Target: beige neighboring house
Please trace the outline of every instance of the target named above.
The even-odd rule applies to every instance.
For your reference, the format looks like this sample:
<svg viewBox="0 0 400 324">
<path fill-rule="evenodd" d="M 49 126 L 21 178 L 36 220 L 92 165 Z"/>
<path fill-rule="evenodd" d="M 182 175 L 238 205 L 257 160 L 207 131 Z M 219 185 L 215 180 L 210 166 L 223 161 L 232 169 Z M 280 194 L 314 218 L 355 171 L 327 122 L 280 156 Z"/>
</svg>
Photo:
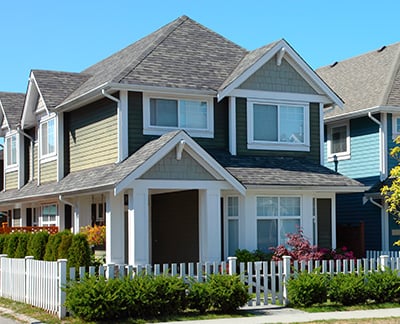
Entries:
<svg viewBox="0 0 400 324">
<path fill-rule="evenodd" d="M 2 133 L 5 138 L 5 190 L 0 193 L 0 208 L 10 212 L 14 225 L 53 225 L 79 232 L 80 227 L 89 224 L 106 223 L 106 262 L 135 264 L 200 261 L 218 261 L 234 254 L 236 249 L 265 250 L 284 241 L 286 233 L 296 231 L 299 225 L 312 241 L 322 246 L 335 247 L 336 194 L 363 191 L 362 184 L 323 167 L 323 110 L 333 105 L 342 106 L 342 101 L 315 73 L 287 42 L 282 39 L 255 50 L 249 51 L 187 17 L 182 16 L 118 52 L 79 73 L 36 70 L 31 71 L 25 100 L 11 102 L 0 92 Z M 9 122 L 13 113 L 19 116 L 14 125 Z"/>
</svg>

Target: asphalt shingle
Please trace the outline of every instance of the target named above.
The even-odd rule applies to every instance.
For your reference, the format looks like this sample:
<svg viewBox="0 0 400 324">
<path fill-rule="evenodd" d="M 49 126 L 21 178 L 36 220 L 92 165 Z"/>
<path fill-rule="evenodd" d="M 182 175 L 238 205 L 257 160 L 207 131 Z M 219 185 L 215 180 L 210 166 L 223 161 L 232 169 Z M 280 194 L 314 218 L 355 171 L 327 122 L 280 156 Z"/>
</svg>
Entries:
<svg viewBox="0 0 400 324">
<path fill-rule="evenodd" d="M 7 120 L 11 129 L 15 129 L 20 122 L 21 117 L 23 109 L 25 98 L 25 94 L 21 93 L 4 92 L 0 92 L 0 100 L 3 107 L 5 111 L 6 117 Z"/>
</svg>

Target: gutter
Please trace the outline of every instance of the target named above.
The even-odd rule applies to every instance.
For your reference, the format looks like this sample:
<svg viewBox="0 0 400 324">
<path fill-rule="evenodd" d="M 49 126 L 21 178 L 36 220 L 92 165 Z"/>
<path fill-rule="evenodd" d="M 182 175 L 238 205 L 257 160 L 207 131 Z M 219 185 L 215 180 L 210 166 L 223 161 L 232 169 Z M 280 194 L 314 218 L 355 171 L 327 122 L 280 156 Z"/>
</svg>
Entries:
<svg viewBox="0 0 400 324">
<path fill-rule="evenodd" d="M 72 207 L 73 207 L 75 206 L 71 203 L 63 199 L 62 195 L 61 194 L 58 196 L 58 200 L 66 205 L 68 205 Z"/>
<path fill-rule="evenodd" d="M 34 179 L 33 178 L 34 168 L 34 140 L 31 136 L 26 133 L 18 126 L 17 128 L 17 132 L 22 135 L 29 139 L 30 140 L 31 152 L 31 167 L 30 180 Z M 39 167 L 38 168 L 39 170 Z"/>
</svg>

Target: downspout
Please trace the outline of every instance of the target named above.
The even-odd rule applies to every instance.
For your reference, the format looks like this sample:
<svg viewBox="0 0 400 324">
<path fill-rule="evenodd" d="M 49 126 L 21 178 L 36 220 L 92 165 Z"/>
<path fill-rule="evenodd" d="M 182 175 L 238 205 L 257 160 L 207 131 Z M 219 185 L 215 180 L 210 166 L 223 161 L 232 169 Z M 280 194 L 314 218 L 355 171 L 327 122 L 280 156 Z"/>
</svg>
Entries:
<svg viewBox="0 0 400 324">
<path fill-rule="evenodd" d="M 34 168 L 34 139 L 29 135 L 23 131 L 22 130 L 20 127 L 17 127 L 17 132 L 24 136 L 30 140 L 31 154 L 31 167 L 30 180 L 34 179 L 33 178 Z"/>
<path fill-rule="evenodd" d="M 384 169 L 386 169 L 385 165 L 384 167 L 383 156 L 383 149 L 382 144 L 383 146 L 382 133 L 382 125 L 381 121 L 380 121 L 373 116 L 371 112 L 368 112 L 368 117 L 379 126 L 379 146 L 380 150 L 379 154 L 380 170 L 380 180 L 382 181 L 385 175 L 384 174 Z"/>
<path fill-rule="evenodd" d="M 102 89 L 101 91 L 102 95 L 111 100 L 117 103 L 117 113 L 119 112 L 120 108 L 120 99 L 117 98 L 109 94 L 104 90 L 106 89 Z M 120 158 L 120 154 L 121 155 L 119 151 L 120 151 L 119 142 L 118 145 L 118 155 L 116 163 L 119 163 L 122 159 Z M 117 130 L 118 136 L 120 136 L 120 133 L 119 128 L 121 127 L 120 124 L 119 119 L 117 125 L 118 129 Z"/>
<path fill-rule="evenodd" d="M 377 207 L 382 209 L 384 207 L 382 205 L 378 203 L 374 200 L 373 199 L 372 197 L 369 197 L 369 201 L 374 205 L 377 206 Z"/>
</svg>

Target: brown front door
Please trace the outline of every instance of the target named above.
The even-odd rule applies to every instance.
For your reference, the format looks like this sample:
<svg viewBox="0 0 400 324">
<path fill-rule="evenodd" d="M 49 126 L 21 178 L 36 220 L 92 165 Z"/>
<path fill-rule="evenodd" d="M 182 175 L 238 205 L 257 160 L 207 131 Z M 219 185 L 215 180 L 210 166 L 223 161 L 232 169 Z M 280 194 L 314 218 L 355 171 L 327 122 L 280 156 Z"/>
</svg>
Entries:
<svg viewBox="0 0 400 324">
<path fill-rule="evenodd" d="M 158 194 L 152 195 L 151 200 L 152 205 L 151 209 L 152 215 L 151 221 L 152 235 L 152 264 L 174 263 L 187 262 L 198 262 L 199 258 L 199 217 L 198 194 L 198 190 L 189 190 L 170 193 Z"/>
</svg>

